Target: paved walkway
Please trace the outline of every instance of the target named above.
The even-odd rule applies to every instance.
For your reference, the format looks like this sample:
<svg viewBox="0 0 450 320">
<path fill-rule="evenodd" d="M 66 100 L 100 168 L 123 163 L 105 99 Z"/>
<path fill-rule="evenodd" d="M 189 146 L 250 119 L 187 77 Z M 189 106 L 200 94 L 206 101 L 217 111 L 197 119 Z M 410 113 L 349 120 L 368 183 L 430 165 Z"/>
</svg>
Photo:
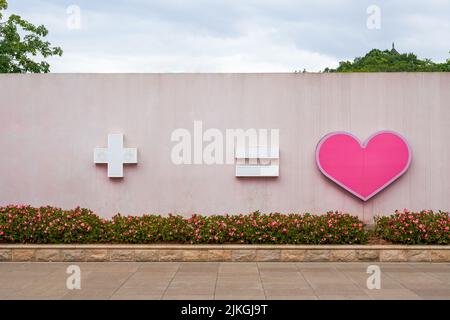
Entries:
<svg viewBox="0 0 450 320">
<path fill-rule="evenodd" d="M 408 263 L 377 264 L 381 267 L 381 289 L 368 290 L 366 284 L 368 276 L 366 270 L 370 263 L 78 263 L 81 269 L 81 290 L 68 290 L 66 286 L 68 263 L 0 263 L 0 299 L 450 299 L 450 264 Z"/>
</svg>

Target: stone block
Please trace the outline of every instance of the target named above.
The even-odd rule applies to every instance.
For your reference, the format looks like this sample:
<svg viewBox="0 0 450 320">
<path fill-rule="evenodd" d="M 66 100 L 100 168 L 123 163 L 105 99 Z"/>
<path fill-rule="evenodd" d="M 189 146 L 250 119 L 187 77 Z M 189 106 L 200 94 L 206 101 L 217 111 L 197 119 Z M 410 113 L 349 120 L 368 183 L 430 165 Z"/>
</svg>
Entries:
<svg viewBox="0 0 450 320">
<path fill-rule="evenodd" d="M 107 249 L 86 249 L 85 252 L 86 261 L 91 262 L 100 262 L 109 261 L 109 253 Z"/>
<path fill-rule="evenodd" d="M 58 249 L 38 249 L 40 250 L 36 250 L 36 261 L 41 262 L 55 262 L 62 261 L 61 251 Z"/>
<path fill-rule="evenodd" d="M 17 262 L 26 262 L 35 261 L 36 251 L 37 250 L 31 249 L 13 249 L 12 252 L 12 261 Z"/>
<path fill-rule="evenodd" d="M 407 261 L 410 262 L 429 262 L 431 261 L 431 257 L 430 250 L 406 250 Z"/>
<path fill-rule="evenodd" d="M 356 251 L 357 260 L 360 261 L 368 261 L 366 262 L 373 261 L 379 261 L 379 250 L 362 249 Z"/>
<path fill-rule="evenodd" d="M 330 261 L 337 262 L 352 262 L 357 261 L 357 254 L 355 250 L 349 250 L 345 249 L 343 250 L 332 250 L 331 253 L 330 257 Z"/>
<path fill-rule="evenodd" d="M 84 250 L 78 249 L 65 249 L 61 250 L 61 253 L 63 261 L 68 262 L 81 262 L 85 260 L 85 255 Z"/>
<path fill-rule="evenodd" d="M 219 249 L 215 250 L 216 249 L 212 250 L 208 250 L 208 261 L 212 261 L 212 262 L 216 261 L 221 262 L 231 261 L 232 259 L 232 250 L 223 250 Z"/>
<path fill-rule="evenodd" d="M 450 262 L 450 250 L 441 250 L 437 249 L 435 250 L 431 250 L 430 257 L 431 255 L 431 261 L 434 262 Z"/>
<path fill-rule="evenodd" d="M 242 249 L 238 249 L 236 250 L 232 250 L 232 261 L 239 262 L 251 262 L 255 261 L 256 257 L 256 250 L 249 249 L 249 250 Z"/>
<path fill-rule="evenodd" d="M 407 262 L 408 260 L 406 253 L 406 250 L 400 250 L 382 249 L 380 252 L 380 261 L 383 262 Z"/>
<path fill-rule="evenodd" d="M 207 262 L 208 260 L 208 250 L 185 250 L 183 256 L 183 261 L 188 261 L 186 262 L 195 261 L 200 261 Z"/>
<path fill-rule="evenodd" d="M 10 249 L 0 249 L 0 262 L 6 262 L 11 261 L 12 254 Z"/>
<path fill-rule="evenodd" d="M 304 262 L 325 262 L 330 261 L 330 250 L 306 250 Z"/>
<path fill-rule="evenodd" d="M 159 261 L 159 250 L 155 250 L 149 249 L 150 250 L 144 249 L 138 249 L 140 250 L 135 250 L 135 260 L 139 262 L 150 262 Z"/>
<path fill-rule="evenodd" d="M 135 259 L 134 250 L 133 250 L 112 249 L 111 248 L 110 257 L 110 261 L 116 262 L 120 262 L 124 261 L 126 262 L 135 261 Z"/>
<path fill-rule="evenodd" d="M 277 249 L 270 249 L 268 250 L 257 250 L 256 255 L 256 261 L 263 262 L 277 262 L 281 261 L 281 250 Z"/>
<path fill-rule="evenodd" d="M 160 250 L 159 255 L 159 261 L 174 262 L 178 262 L 183 261 L 184 257 L 183 256 L 183 251 L 185 250 Z"/>
<path fill-rule="evenodd" d="M 281 253 L 281 261 L 288 262 L 301 262 L 305 261 L 305 258 L 306 250 L 282 250 Z"/>
</svg>

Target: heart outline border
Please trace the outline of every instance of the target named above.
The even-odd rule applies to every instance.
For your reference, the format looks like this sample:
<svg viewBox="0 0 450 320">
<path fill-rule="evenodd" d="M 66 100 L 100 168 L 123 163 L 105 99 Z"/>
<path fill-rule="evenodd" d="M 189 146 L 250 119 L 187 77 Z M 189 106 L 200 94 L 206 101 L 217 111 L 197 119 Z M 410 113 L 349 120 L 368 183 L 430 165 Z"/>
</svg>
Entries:
<svg viewBox="0 0 450 320">
<path fill-rule="evenodd" d="M 319 141 L 316 147 L 315 154 L 316 163 L 318 167 L 322 174 L 335 183 L 340 187 L 344 189 L 363 201 L 367 201 L 379 193 L 386 188 L 396 180 L 402 176 L 409 168 L 412 161 L 412 150 L 407 140 L 400 134 L 394 131 L 388 130 L 380 130 L 370 135 L 366 140 L 362 141 L 356 136 L 350 132 L 344 131 L 337 131 L 331 132 L 322 137 Z M 394 135 L 400 138 L 404 142 L 407 147 L 408 151 L 408 160 L 406 165 L 403 170 L 380 187 L 367 196 L 365 197 L 354 191 L 337 180 L 328 174 L 322 167 L 319 160 L 319 152 L 322 145 L 326 140 L 332 136 L 340 134 L 348 135 L 357 141 L 361 147 L 365 149 L 373 137 L 383 133 L 389 133 Z"/>
</svg>

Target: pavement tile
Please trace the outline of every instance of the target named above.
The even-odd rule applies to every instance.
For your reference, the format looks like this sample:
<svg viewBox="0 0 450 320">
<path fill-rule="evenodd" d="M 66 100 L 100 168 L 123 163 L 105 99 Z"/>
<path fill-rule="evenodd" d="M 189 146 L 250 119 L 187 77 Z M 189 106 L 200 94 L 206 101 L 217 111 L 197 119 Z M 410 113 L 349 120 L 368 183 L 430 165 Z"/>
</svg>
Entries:
<svg viewBox="0 0 450 320">
<path fill-rule="evenodd" d="M 0 288 L 7 289 L 13 289 L 18 290 L 27 288 L 32 287 L 37 287 L 44 284 L 48 281 L 47 278 L 40 278 L 39 276 L 22 274 L 23 275 L 14 275 L 10 274 L 6 277 L 0 277 Z M 65 279 L 64 281 L 63 283 L 65 283 Z"/>
<path fill-rule="evenodd" d="M 58 287 L 46 286 L 38 287 L 22 289 L 15 292 L 6 298 L 10 300 L 34 299 L 43 300 L 41 299 L 50 300 L 60 299 L 68 292 L 68 288 L 62 286 Z"/>
<path fill-rule="evenodd" d="M 288 262 L 283 263 L 285 264 L 275 263 L 266 262 L 262 262 L 257 264 L 260 273 L 267 272 L 275 273 L 282 272 L 280 273 L 292 271 L 293 272 L 297 272 L 298 268 L 296 263 Z"/>
<path fill-rule="evenodd" d="M 0 274 L 2 274 L 6 272 L 8 272 L 21 267 L 22 264 L 21 263 L 7 262 L 1 262 L 0 265 Z"/>
<path fill-rule="evenodd" d="M 192 278 L 174 277 L 170 283 L 171 287 L 176 285 L 181 286 L 200 286 L 211 285 L 215 285 L 216 281 L 216 277 L 214 278 L 204 278 L 198 279 Z"/>
<path fill-rule="evenodd" d="M 301 296 L 303 295 L 295 296 L 282 296 L 276 295 L 274 296 L 266 295 L 266 299 L 269 300 L 318 300 L 318 297 L 314 295 L 309 295 Z"/>
<path fill-rule="evenodd" d="M 126 272 L 112 272 L 106 273 L 108 272 L 92 272 L 85 277 L 81 278 L 82 287 L 87 288 L 94 289 L 113 288 L 117 288 L 126 282 L 126 280 L 133 274 Z"/>
<path fill-rule="evenodd" d="M 358 295 L 349 295 L 341 294 L 338 294 L 334 295 L 319 295 L 318 298 L 320 300 L 373 300 L 373 298 L 367 295 L 362 295 L 364 294 Z"/>
<path fill-rule="evenodd" d="M 220 263 L 216 262 L 210 262 L 212 263 L 206 262 L 201 262 L 197 263 L 193 262 L 188 262 L 184 263 L 181 263 L 179 267 L 179 271 L 181 272 L 185 271 L 192 272 L 209 272 L 207 271 L 213 272 L 217 272 L 219 268 Z"/>
<path fill-rule="evenodd" d="M 57 269 L 66 268 L 71 264 L 67 263 L 63 263 L 59 262 L 47 263 L 25 262 L 2 262 L 0 265 L 0 271 L 6 270 L 14 272 L 19 272 L 24 271 L 28 273 L 40 272 L 49 273 Z"/>
<path fill-rule="evenodd" d="M 199 273 L 201 272 L 177 272 L 174 276 L 177 278 L 184 278 L 191 279 L 194 281 L 204 279 L 209 279 L 214 278 L 214 280 L 217 276 L 217 272 Z"/>
<path fill-rule="evenodd" d="M 262 282 L 264 289 L 311 289 L 311 286 L 306 282 L 294 282 L 296 281 L 288 282 Z"/>
<path fill-rule="evenodd" d="M 434 273 L 439 272 L 446 273 L 450 272 L 450 264 L 444 263 L 417 263 L 415 264 L 410 264 L 411 268 L 412 266 L 416 271 L 425 272 L 430 272 Z"/>
<path fill-rule="evenodd" d="M 378 265 L 382 271 L 397 272 L 402 272 L 400 273 L 409 272 L 417 272 L 411 264 L 403 263 L 386 263 L 374 262 L 373 265 Z"/>
<path fill-rule="evenodd" d="M 423 272 L 417 273 L 410 272 L 410 273 L 391 272 L 386 274 L 391 278 L 394 279 L 398 282 L 403 286 L 409 289 L 433 289 L 431 288 L 440 289 L 444 289 L 449 287 L 448 283 L 442 281 Z"/>
<path fill-rule="evenodd" d="M 113 296 L 136 296 L 134 295 L 141 296 L 162 296 L 164 293 L 166 289 L 165 287 L 157 287 L 149 286 L 147 287 L 140 287 L 136 288 L 136 287 L 131 288 L 127 287 L 121 287 L 119 288 L 115 291 L 114 292 Z"/>
<path fill-rule="evenodd" d="M 115 294 L 108 299 L 113 300 L 159 300 L 162 298 L 162 294 L 158 294 L 138 295 L 119 295 Z"/>
<path fill-rule="evenodd" d="M 65 263 L 65 265 L 78 265 L 82 271 L 107 272 L 125 272 L 132 273 L 137 271 L 140 267 L 140 263 L 136 262 L 113 262 L 115 263 L 107 262 L 85 262 L 81 263 L 77 262 L 70 263 Z"/>
<path fill-rule="evenodd" d="M 280 271 L 275 272 L 267 271 L 261 271 L 260 273 L 260 277 L 263 278 L 270 278 L 289 279 L 298 278 L 302 276 L 300 272 L 296 271 L 292 272 L 293 271 L 278 272 Z"/>
<path fill-rule="evenodd" d="M 216 281 L 203 281 L 199 282 L 185 281 L 182 280 L 178 281 L 174 281 L 170 282 L 168 288 L 210 288 L 210 287 L 214 288 L 216 285 Z"/>
<path fill-rule="evenodd" d="M 386 300 L 418 300 L 422 299 L 416 294 L 412 291 L 407 289 L 386 289 L 380 288 L 382 289 L 372 289 L 374 290 L 365 289 L 364 292 L 375 299 Z"/>
<path fill-rule="evenodd" d="M 4 288 L 0 287 L 0 300 L 6 299 L 9 296 L 17 292 L 19 290 L 8 288 Z"/>
<path fill-rule="evenodd" d="M 410 291 L 412 291 L 419 296 L 423 298 L 431 298 L 435 296 L 438 297 L 446 297 L 450 300 L 450 287 L 446 287 L 448 288 L 443 288 L 423 289 L 414 289 Z"/>
<path fill-rule="evenodd" d="M 431 272 L 427 274 L 434 278 L 444 283 L 448 283 L 446 284 L 450 285 L 450 271 L 446 271 L 448 272 Z"/>
<path fill-rule="evenodd" d="M 212 300 L 214 299 L 214 295 L 166 295 L 162 297 L 162 300 Z"/>
<path fill-rule="evenodd" d="M 238 291 L 250 289 L 253 290 L 261 290 L 263 289 L 263 285 L 259 282 L 251 283 L 231 283 L 233 284 L 225 283 L 219 283 L 219 281 L 216 285 L 216 291 Z"/>
<path fill-rule="evenodd" d="M 335 263 L 334 268 L 340 271 L 353 271 L 358 272 L 358 271 L 362 272 L 366 272 L 368 266 L 371 265 L 376 264 L 375 262 L 373 263 L 346 263 L 336 264 Z"/>
<path fill-rule="evenodd" d="M 180 267 L 181 263 L 173 262 L 145 262 L 147 263 L 142 263 L 138 266 L 137 271 L 138 272 L 143 272 L 162 273 L 175 273 Z"/>
<path fill-rule="evenodd" d="M 116 289 L 117 288 L 113 288 L 91 289 L 83 289 L 83 286 L 81 290 L 70 290 L 61 298 L 64 300 L 105 300 L 110 298 L 114 293 Z"/>
<path fill-rule="evenodd" d="M 134 273 L 133 273 L 131 277 L 137 279 L 172 279 L 176 274 L 176 272 L 162 272 L 158 273 L 150 272 L 144 272 L 138 271 Z"/>
<path fill-rule="evenodd" d="M 216 295 L 214 297 L 215 300 L 265 300 L 266 298 L 264 295 L 260 294 L 251 295 L 251 294 L 246 295 L 238 294 L 223 294 L 221 293 L 217 294 L 216 292 Z"/>
<path fill-rule="evenodd" d="M 141 277 L 136 278 L 132 276 L 126 281 L 122 284 L 122 287 L 131 288 L 166 288 L 169 284 L 171 280 L 171 278 L 139 278 Z"/>
<path fill-rule="evenodd" d="M 215 291 L 216 295 L 240 295 L 245 296 L 260 295 L 264 295 L 264 291 L 262 287 L 258 288 L 241 288 L 237 289 L 229 288 L 222 288 L 218 287 Z"/>
<path fill-rule="evenodd" d="M 257 264 L 252 262 L 250 263 L 239 262 L 235 263 L 221 263 L 219 267 L 219 274 L 224 273 L 233 273 L 246 274 L 250 273 L 251 274 L 255 273 L 257 274 L 259 273 L 258 266 Z"/>
<path fill-rule="evenodd" d="M 217 279 L 228 281 L 244 282 L 247 281 L 259 281 L 261 278 L 259 274 L 258 273 L 252 274 L 242 274 L 234 273 L 230 274 L 226 273 L 220 273 L 217 275 Z"/>
<path fill-rule="evenodd" d="M 334 272 L 335 270 L 335 265 L 332 263 L 311 263 L 305 262 L 307 263 L 296 263 L 297 267 L 300 271 L 307 271 L 326 272 Z"/>
<path fill-rule="evenodd" d="M 315 292 L 311 289 L 288 288 L 287 288 L 264 288 L 265 295 L 268 296 L 315 296 Z"/>
<path fill-rule="evenodd" d="M 344 272 L 345 275 L 354 283 L 358 286 L 362 288 L 367 288 L 367 280 L 369 276 L 370 275 L 366 273 L 354 272 Z M 405 288 L 399 282 L 381 273 L 381 287 L 385 289 L 400 289 Z"/>
<path fill-rule="evenodd" d="M 356 294 L 363 293 L 365 288 L 361 288 L 352 283 L 348 283 L 336 285 L 331 283 L 322 283 L 320 284 L 311 284 L 312 287 L 314 291 L 317 295 L 322 294 L 322 295 L 331 294 L 353 294 L 358 293 Z"/>
<path fill-rule="evenodd" d="M 349 278 L 339 274 L 328 274 L 328 273 L 321 276 L 317 274 L 303 274 L 303 275 L 305 279 L 311 286 L 318 285 L 333 285 L 337 287 L 343 285 L 345 285 L 353 283 Z"/>
<path fill-rule="evenodd" d="M 181 295 L 185 296 L 192 295 L 214 295 L 215 287 L 213 286 L 209 287 L 195 287 L 197 288 L 189 287 L 168 287 L 166 291 L 165 290 L 165 295 L 173 296 L 177 296 Z"/>
</svg>

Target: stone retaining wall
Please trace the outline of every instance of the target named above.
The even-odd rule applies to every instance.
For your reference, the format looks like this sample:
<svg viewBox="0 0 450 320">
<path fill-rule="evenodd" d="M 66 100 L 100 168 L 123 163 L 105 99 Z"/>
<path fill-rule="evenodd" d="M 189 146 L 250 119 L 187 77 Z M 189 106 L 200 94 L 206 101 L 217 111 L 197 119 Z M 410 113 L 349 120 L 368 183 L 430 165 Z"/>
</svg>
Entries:
<svg viewBox="0 0 450 320">
<path fill-rule="evenodd" d="M 0 245 L 0 262 L 119 262 L 134 261 L 139 262 L 174 261 L 207 261 L 250 262 L 255 261 L 262 262 L 266 261 L 279 262 L 412 262 L 450 262 L 450 246 L 416 246 L 382 245 L 342 245 L 336 246 L 326 245 L 322 246 L 300 245 Z"/>
</svg>

